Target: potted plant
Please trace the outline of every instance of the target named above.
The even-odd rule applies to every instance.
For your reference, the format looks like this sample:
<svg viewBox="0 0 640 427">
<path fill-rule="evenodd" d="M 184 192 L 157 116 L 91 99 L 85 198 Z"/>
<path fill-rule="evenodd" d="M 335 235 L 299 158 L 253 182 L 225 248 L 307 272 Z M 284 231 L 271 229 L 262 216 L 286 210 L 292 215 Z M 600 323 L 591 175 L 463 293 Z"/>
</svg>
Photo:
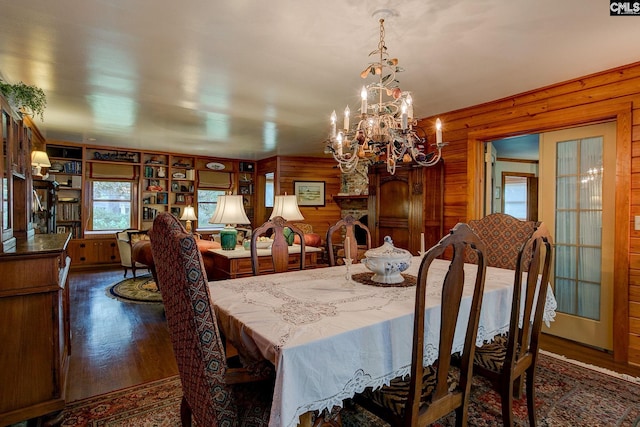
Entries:
<svg viewBox="0 0 640 427">
<path fill-rule="evenodd" d="M 32 85 L 28 85 L 21 81 L 16 84 L 10 84 L 1 79 L 0 80 L 0 92 L 8 101 L 12 107 L 25 114 L 38 115 L 43 122 L 43 115 L 46 104 L 46 95 L 42 89 Z"/>
</svg>

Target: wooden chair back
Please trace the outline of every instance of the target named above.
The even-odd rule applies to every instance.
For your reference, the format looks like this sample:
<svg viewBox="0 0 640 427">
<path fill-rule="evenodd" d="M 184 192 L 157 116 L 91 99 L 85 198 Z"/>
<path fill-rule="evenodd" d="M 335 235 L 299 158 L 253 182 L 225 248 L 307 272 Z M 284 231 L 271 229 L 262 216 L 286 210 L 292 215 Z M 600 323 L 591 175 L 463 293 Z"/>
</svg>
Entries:
<svg viewBox="0 0 640 427">
<path fill-rule="evenodd" d="M 190 426 L 192 414 L 197 424 L 203 426 L 239 424 L 238 407 L 245 403 L 243 395 L 237 394 L 229 379 L 234 370 L 228 368 L 222 339 L 211 303 L 209 290 L 202 258 L 193 235 L 187 233 L 179 220 L 167 212 L 157 215 L 150 233 L 152 251 L 158 280 L 161 289 L 167 322 L 180 376 L 183 392 L 181 418 L 183 426 Z M 256 425 L 268 425 L 269 404 L 263 411 L 256 411 Z M 257 399 L 250 404 L 257 407 L 261 400 Z"/>
<path fill-rule="evenodd" d="M 273 264 L 274 272 L 278 273 L 288 271 L 289 267 L 289 247 L 284 234 L 285 226 L 300 237 L 300 269 L 305 269 L 305 245 L 303 232 L 292 223 L 288 222 L 283 217 L 277 216 L 263 224 L 252 232 L 251 239 L 251 256 L 253 275 L 259 275 L 259 261 L 257 251 L 257 242 L 259 237 L 271 231 L 273 240 L 271 248 L 271 255 Z"/>
<path fill-rule="evenodd" d="M 526 391 L 529 421 L 531 426 L 536 425 L 535 406 L 535 369 L 538 357 L 539 339 L 544 313 L 553 253 L 552 239 L 545 225 L 541 224 L 525 243 L 518 254 L 513 293 L 509 332 L 506 337 L 498 337 L 493 343 L 489 343 L 476 350 L 475 368 L 477 373 L 490 379 L 502 398 L 502 410 L 504 426 L 513 425 L 512 406 L 512 396 L 520 396 L 525 374 L 526 376 Z"/>
<path fill-rule="evenodd" d="M 486 269 L 483 244 L 465 223 L 459 223 L 453 229 L 425 254 L 421 263 L 417 280 L 413 332 L 413 339 L 411 369 L 408 384 L 392 380 L 390 386 L 384 386 L 378 391 L 373 391 L 370 399 L 361 399 L 367 396 L 367 390 L 361 395 L 357 395 L 354 400 L 394 426 L 426 426 L 456 410 L 456 426 L 466 426 L 475 347 L 485 279 Z M 432 365 L 424 366 L 424 358 L 425 312 L 429 270 L 434 260 L 442 256 L 445 251 L 453 253 L 450 266 L 443 280 L 441 288 L 440 332 L 438 357 Z M 478 265 L 473 292 L 469 305 L 469 314 L 457 382 L 452 382 L 450 377 L 454 336 L 463 297 L 464 283 L 464 254 L 467 249 L 474 251 L 478 261 Z"/>
<path fill-rule="evenodd" d="M 345 230 L 345 241 L 348 236 L 350 247 L 349 249 L 353 261 L 358 263 L 361 257 L 358 251 L 358 243 L 355 234 L 355 227 L 357 226 L 366 232 L 366 249 L 371 249 L 371 236 L 369 228 L 350 214 L 341 219 L 328 229 L 326 238 L 328 254 L 330 266 L 336 266 L 336 257 L 334 253 L 333 234 L 342 229 L 343 227 Z"/>
<path fill-rule="evenodd" d="M 536 221 L 522 221 L 510 215 L 502 213 L 494 213 L 478 220 L 472 220 L 468 222 L 469 226 L 480 239 L 484 242 L 486 249 L 486 258 L 487 266 L 515 270 L 519 251 L 522 246 L 540 223 Z M 475 263 L 475 258 L 472 252 L 468 251 L 466 255 L 466 262 Z"/>
</svg>

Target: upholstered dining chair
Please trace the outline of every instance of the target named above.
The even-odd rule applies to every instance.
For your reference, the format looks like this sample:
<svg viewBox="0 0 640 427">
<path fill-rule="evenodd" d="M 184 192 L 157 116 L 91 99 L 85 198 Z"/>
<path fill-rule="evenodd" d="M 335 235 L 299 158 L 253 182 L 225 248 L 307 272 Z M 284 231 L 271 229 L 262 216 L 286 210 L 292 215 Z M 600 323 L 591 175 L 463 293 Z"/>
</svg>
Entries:
<svg viewBox="0 0 640 427">
<path fill-rule="evenodd" d="M 124 268 L 124 277 L 126 277 L 128 269 L 132 269 L 132 274 L 135 279 L 136 275 L 136 269 L 141 268 L 150 269 L 147 265 L 139 262 L 135 262 L 132 258 L 132 250 L 133 244 L 139 240 L 143 240 L 148 238 L 146 230 L 126 229 L 122 231 L 115 233 L 122 267 Z"/>
<path fill-rule="evenodd" d="M 338 231 L 344 229 L 344 243 L 349 236 L 350 254 L 355 255 L 354 261 L 357 262 L 364 257 L 365 251 L 371 248 L 371 236 L 369 228 L 361 222 L 351 215 L 348 215 L 338 221 L 328 229 L 326 240 L 330 267 L 337 265 L 337 254 L 334 254 L 334 250 L 333 235 Z M 366 246 L 363 248 L 358 245 L 355 233 L 355 227 L 358 227 L 366 233 Z M 344 257 L 345 248 L 342 251 Z"/>
<path fill-rule="evenodd" d="M 486 258 L 487 266 L 515 270 L 519 251 L 522 246 L 540 223 L 536 221 L 526 221 L 520 220 L 510 215 L 502 213 L 494 213 L 477 220 L 469 220 L 468 225 L 480 239 L 484 242 L 486 249 Z M 466 255 L 466 262 L 475 263 L 475 258 L 473 252 L 468 251 Z"/>
<path fill-rule="evenodd" d="M 526 393 L 529 422 L 532 427 L 536 425 L 535 404 L 535 374 L 539 345 L 539 337 L 542 324 L 553 250 L 551 237 L 545 225 L 541 224 L 520 250 L 517 259 L 509 332 L 476 349 L 474 359 L 474 372 L 487 378 L 493 383 L 495 390 L 499 392 L 501 397 L 503 424 L 507 426 L 513 426 L 512 400 L 513 396 L 519 396 L 526 375 Z M 527 273 L 523 280 L 523 272 Z"/>
<path fill-rule="evenodd" d="M 180 412 L 182 426 L 190 426 L 193 417 L 198 426 L 234 425 L 267 426 L 274 386 L 270 376 L 265 376 L 270 380 L 262 381 L 265 377 L 250 375 L 245 369 L 228 367 L 222 339 L 212 307 L 202 256 L 192 235 L 186 231 L 178 219 L 169 213 L 161 213 L 155 218 L 151 234 L 151 247 L 164 305 L 167 322 L 180 376 L 183 392 Z"/>
<path fill-rule="evenodd" d="M 486 269 L 483 244 L 465 223 L 458 223 L 453 229 L 425 254 L 421 263 L 417 279 L 413 334 L 412 360 L 409 378 L 394 378 L 390 383 L 376 390 L 369 388 L 354 397 L 356 402 L 394 426 L 425 426 L 456 410 L 456 426 L 467 426 L 468 403 L 471 384 L 474 352 L 483 293 Z M 442 255 L 449 247 L 453 248 L 452 260 L 441 287 L 441 307 L 448 308 L 440 311 L 440 334 L 437 360 L 432 365 L 424 366 L 424 353 L 425 313 L 427 289 L 427 276 L 433 260 Z M 454 337 L 462 299 L 464 284 L 464 254 L 466 247 L 476 253 L 478 264 L 474 290 L 469 307 L 469 315 L 465 336 L 461 364 L 457 370 L 457 379 L 451 363 Z"/>
<path fill-rule="evenodd" d="M 271 247 L 271 253 L 274 272 L 278 273 L 288 271 L 289 267 L 289 247 L 284 234 L 285 227 L 288 227 L 294 234 L 299 236 L 300 240 L 300 270 L 304 269 L 305 251 L 304 234 L 300 229 L 280 216 L 276 216 L 263 224 L 259 227 L 253 230 L 251 238 L 251 245 L 250 245 L 253 274 L 257 276 L 260 272 L 259 258 L 257 252 L 257 244 L 259 237 L 271 232 L 271 236 L 273 240 Z"/>
</svg>

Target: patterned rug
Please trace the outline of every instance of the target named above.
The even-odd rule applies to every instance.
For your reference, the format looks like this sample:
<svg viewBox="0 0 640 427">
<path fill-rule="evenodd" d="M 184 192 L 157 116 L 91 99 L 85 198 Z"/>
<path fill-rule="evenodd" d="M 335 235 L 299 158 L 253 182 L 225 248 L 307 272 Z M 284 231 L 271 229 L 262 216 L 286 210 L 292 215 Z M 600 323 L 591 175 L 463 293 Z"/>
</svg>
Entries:
<svg viewBox="0 0 640 427">
<path fill-rule="evenodd" d="M 162 297 L 154 280 L 151 275 L 144 275 L 133 278 L 128 278 L 109 286 L 106 290 L 107 296 L 125 302 L 129 302 L 142 304 L 149 303 L 162 303 Z"/>
<path fill-rule="evenodd" d="M 635 379 L 626 380 L 617 375 L 611 375 L 559 358 L 542 354 L 540 358 L 536 385 L 538 426 L 640 426 L 640 383 Z M 180 426 L 179 407 L 181 396 L 180 382 L 177 376 L 67 404 L 62 426 Z M 469 415 L 469 426 L 502 426 L 499 396 L 491 390 L 484 380 L 474 377 Z M 354 405 L 349 405 L 343 411 L 343 427 L 387 426 L 369 413 Z M 514 402 L 515 426 L 528 426 L 525 398 Z M 455 418 L 451 414 L 434 425 L 441 427 L 455 426 Z"/>
</svg>

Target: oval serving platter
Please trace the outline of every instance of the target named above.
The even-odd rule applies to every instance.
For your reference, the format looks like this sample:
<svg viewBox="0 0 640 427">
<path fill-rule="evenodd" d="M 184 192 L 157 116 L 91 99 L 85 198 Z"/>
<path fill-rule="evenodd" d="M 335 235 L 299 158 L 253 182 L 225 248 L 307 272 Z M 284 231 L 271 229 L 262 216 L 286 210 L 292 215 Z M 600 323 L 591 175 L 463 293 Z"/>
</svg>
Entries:
<svg viewBox="0 0 640 427">
<path fill-rule="evenodd" d="M 208 169 L 217 170 L 221 170 L 225 169 L 225 165 L 221 163 L 215 162 L 209 162 L 211 163 L 207 163 L 206 166 Z"/>
</svg>

